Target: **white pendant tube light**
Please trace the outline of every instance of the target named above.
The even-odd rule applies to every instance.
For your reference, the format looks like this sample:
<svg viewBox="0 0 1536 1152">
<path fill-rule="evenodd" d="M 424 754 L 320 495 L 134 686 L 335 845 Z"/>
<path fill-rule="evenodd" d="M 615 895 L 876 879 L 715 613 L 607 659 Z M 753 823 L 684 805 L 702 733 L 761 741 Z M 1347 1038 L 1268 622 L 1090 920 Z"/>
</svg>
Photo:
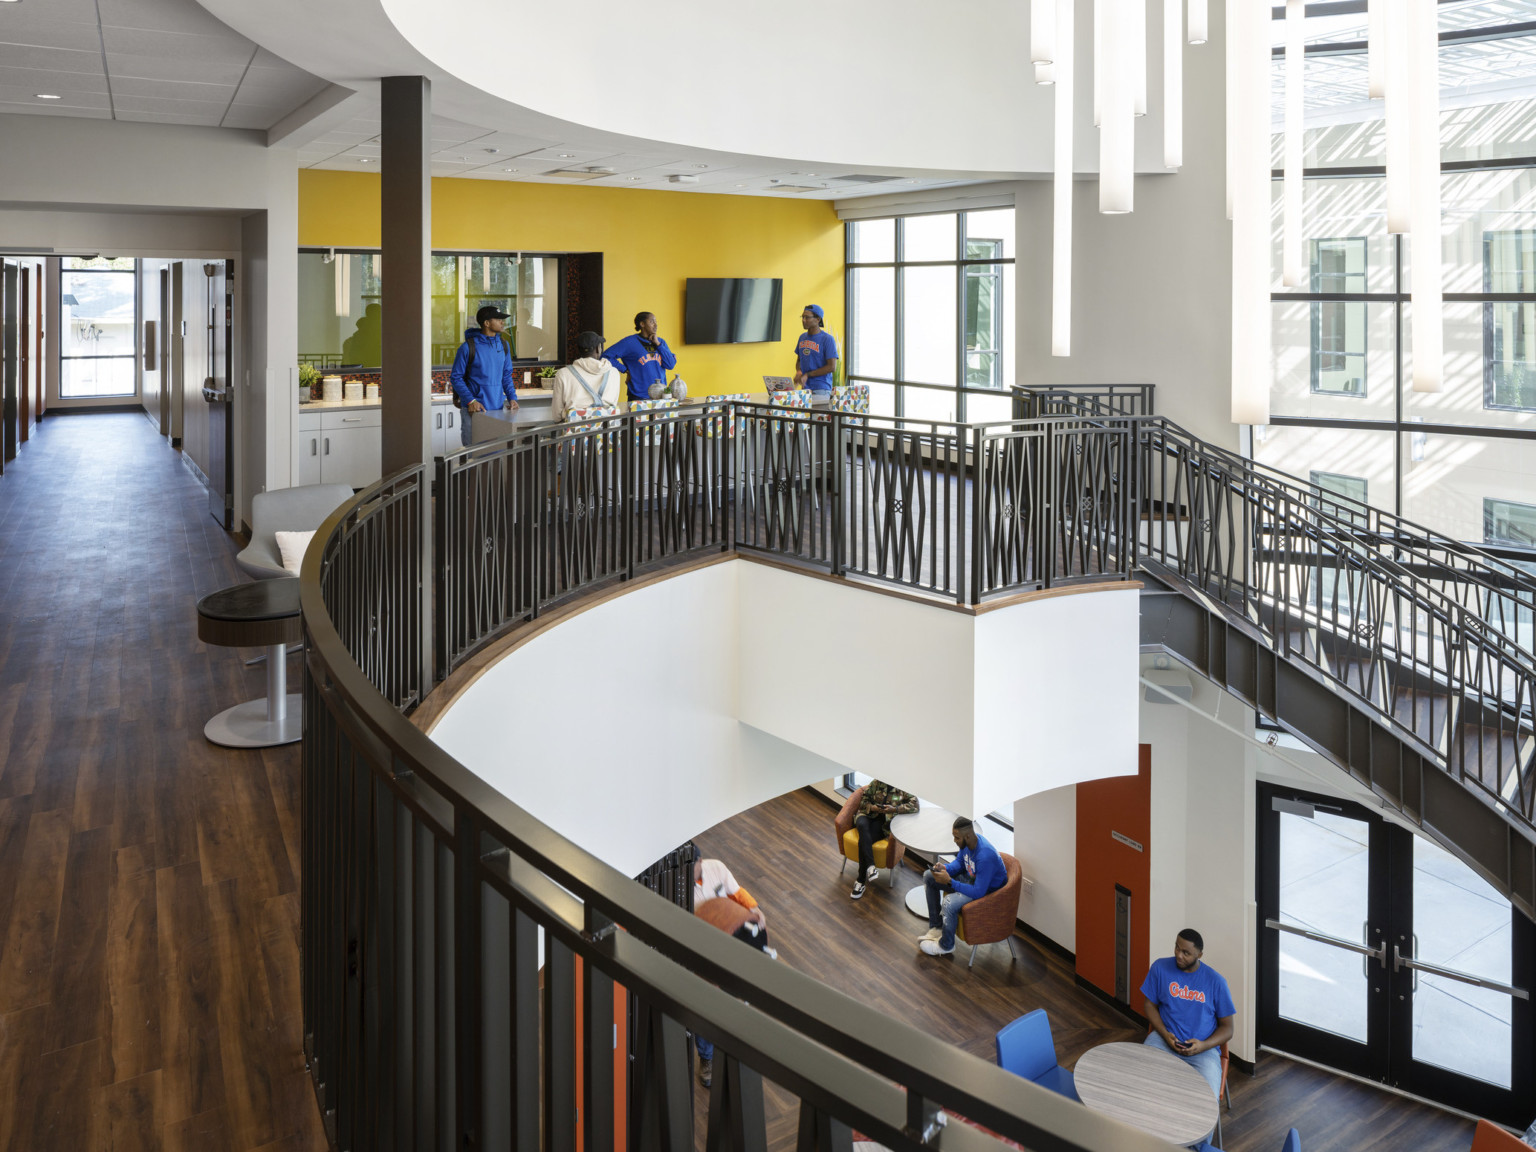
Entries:
<svg viewBox="0 0 1536 1152">
<path fill-rule="evenodd" d="M 1271 53 L 1269 42 L 1270 8 L 1253 0 L 1239 0 L 1229 6 L 1228 49 L 1234 86 L 1229 95 L 1229 122 L 1237 151 L 1232 163 L 1233 225 L 1232 322 L 1232 420 L 1238 424 L 1263 425 L 1268 423 L 1271 379 L 1270 260 L 1271 215 L 1270 142 L 1271 133 L 1270 90 Z"/>
<path fill-rule="evenodd" d="M 1383 99 L 1385 92 L 1384 25 L 1386 9 L 1386 0 L 1367 0 L 1368 9 L 1367 36 L 1368 99 Z"/>
<path fill-rule="evenodd" d="M 1058 42 L 1058 49 L 1053 67 L 1057 81 L 1054 91 L 1053 190 L 1053 250 L 1052 355 L 1064 357 L 1071 355 L 1072 223 L 1074 176 L 1074 94 L 1075 23 L 1074 0 L 1055 0 Z"/>
<path fill-rule="evenodd" d="M 1187 38 L 1190 45 L 1204 45 L 1208 39 L 1208 7 L 1207 0 L 1188 0 L 1187 27 Z"/>
<path fill-rule="evenodd" d="M 1095 127 L 1102 126 L 1103 81 L 1105 65 L 1104 25 L 1107 18 L 1105 9 L 1113 0 L 1093 0 L 1092 26 L 1093 38 L 1092 78 L 1093 82 L 1093 122 Z"/>
<path fill-rule="evenodd" d="M 337 270 L 336 301 L 336 316 L 341 317 L 349 316 L 351 301 L 350 276 L 351 256 L 344 254 L 339 254 L 335 262 Z"/>
<path fill-rule="evenodd" d="M 1414 101 L 1412 82 L 1410 25 L 1412 21 L 1412 0 L 1397 0 L 1396 4 L 1388 6 L 1382 16 L 1385 63 L 1384 96 L 1386 182 L 1386 226 L 1389 233 L 1400 234 L 1410 231 L 1411 195 L 1411 130 Z"/>
<path fill-rule="evenodd" d="M 1170 169 L 1182 167 L 1183 136 L 1182 67 L 1183 42 L 1181 35 L 1181 0 L 1163 0 L 1164 28 L 1164 87 L 1163 106 L 1164 128 L 1164 167 Z"/>
<path fill-rule="evenodd" d="M 1225 63 L 1225 107 L 1226 211 L 1228 220 L 1234 219 L 1234 200 L 1236 159 L 1239 146 L 1237 132 L 1237 111 L 1241 103 L 1241 90 L 1236 71 L 1239 23 L 1237 0 L 1225 0 L 1225 32 L 1226 40 Z"/>
<path fill-rule="evenodd" d="M 1409 11 L 1407 56 L 1412 105 L 1410 135 L 1411 174 L 1410 286 L 1413 392 L 1439 393 L 1443 386 L 1443 329 L 1438 40 L 1438 13 L 1436 0 L 1405 0 Z"/>
<path fill-rule="evenodd" d="M 1129 44 L 1134 116 L 1141 117 L 1147 113 L 1147 5 L 1151 0 L 1130 0 L 1128 7 L 1130 40 Z"/>
<path fill-rule="evenodd" d="M 1282 282 L 1285 287 L 1298 288 L 1304 285 L 1303 258 L 1303 146 L 1305 14 L 1305 0 L 1285 0 L 1285 46 L 1283 211 L 1282 260 Z"/>
<path fill-rule="evenodd" d="M 1037 63 L 1032 64 L 1034 72 L 1034 80 L 1037 85 L 1050 85 L 1055 83 L 1055 69 L 1054 64 Z"/>
<path fill-rule="evenodd" d="M 1054 62 L 1056 49 L 1056 23 L 1055 0 L 1030 0 L 1030 60 L 1037 64 L 1050 64 Z"/>
<path fill-rule="evenodd" d="M 1099 160 L 1100 211 L 1107 215 L 1133 212 L 1134 172 L 1134 97 L 1131 58 L 1133 44 L 1131 10 L 1133 5 L 1144 4 L 1144 0 L 1100 0 L 1100 9 L 1107 17 L 1103 30 L 1100 57 L 1103 67 L 1094 70 L 1103 73 Z"/>
</svg>

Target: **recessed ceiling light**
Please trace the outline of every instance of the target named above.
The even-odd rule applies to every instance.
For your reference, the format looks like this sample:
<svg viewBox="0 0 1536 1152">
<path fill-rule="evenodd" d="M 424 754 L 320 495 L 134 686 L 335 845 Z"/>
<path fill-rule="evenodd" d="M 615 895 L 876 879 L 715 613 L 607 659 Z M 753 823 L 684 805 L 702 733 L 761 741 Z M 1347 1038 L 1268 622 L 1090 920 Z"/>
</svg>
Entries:
<svg viewBox="0 0 1536 1152">
<path fill-rule="evenodd" d="M 710 165 L 703 163 L 696 163 L 693 167 L 700 169 L 707 169 Z"/>
<path fill-rule="evenodd" d="M 813 178 L 817 177 L 817 173 L 808 173 L 810 172 L 804 174 L 807 176 Z"/>
<path fill-rule="evenodd" d="M 510 167 L 507 167 L 502 169 L 505 172 L 510 173 L 514 173 L 518 172 L 518 169 Z"/>
<path fill-rule="evenodd" d="M 574 158 L 574 154 L 562 153 L 558 154 L 558 158 Z"/>
<path fill-rule="evenodd" d="M 359 157 L 358 160 L 361 163 L 369 163 L 373 162 L 372 158 L 364 157 Z"/>
<path fill-rule="evenodd" d="M 35 95 L 37 99 L 48 100 L 59 100 L 63 98 L 60 95 L 52 94 L 44 94 L 40 93 Z M 5 2 L 19 2 L 19 0 L 5 0 Z"/>
<path fill-rule="evenodd" d="M 736 187 L 739 188 L 744 188 L 748 186 L 745 184 L 737 184 Z"/>
<path fill-rule="evenodd" d="M 630 176 L 626 178 L 630 181 L 640 181 L 644 178 L 640 176 Z"/>
<path fill-rule="evenodd" d="M 915 184 L 920 182 L 917 178 L 912 178 L 905 181 L 910 184 Z"/>
<path fill-rule="evenodd" d="M 493 147 L 487 147 L 482 150 L 488 154 L 495 154 L 499 153 L 500 149 Z"/>
</svg>

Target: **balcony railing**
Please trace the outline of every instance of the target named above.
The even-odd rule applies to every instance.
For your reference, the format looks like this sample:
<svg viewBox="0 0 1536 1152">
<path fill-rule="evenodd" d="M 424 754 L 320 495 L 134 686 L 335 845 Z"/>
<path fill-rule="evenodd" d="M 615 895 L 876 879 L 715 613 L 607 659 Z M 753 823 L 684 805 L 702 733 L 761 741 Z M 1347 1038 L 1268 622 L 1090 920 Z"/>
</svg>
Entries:
<svg viewBox="0 0 1536 1152">
<path fill-rule="evenodd" d="M 732 549 L 968 606 L 1030 588 L 1130 578 L 1139 565 L 1187 585 L 1294 661 L 1375 709 L 1381 725 L 1431 750 L 1442 769 L 1497 804 L 1531 836 L 1532 661 L 1528 651 L 1446 586 L 1481 582 L 1520 608 L 1531 582 L 1404 522 L 1359 521 L 1357 509 L 1207 445 L 1150 413 L 1150 385 L 1023 398 L 1031 419 L 970 426 L 736 404 L 652 412 L 523 433 L 402 472 L 360 494 L 323 526 L 302 572 L 308 651 L 303 767 L 303 989 L 307 1054 L 333 1137 L 340 1148 L 567 1148 L 613 1148 L 618 1098 L 632 1148 L 694 1147 L 686 1028 L 719 1046 L 708 1126 L 734 1147 L 761 1147 L 764 1077 L 800 1098 L 799 1149 L 845 1148 L 854 1128 L 895 1149 L 931 1148 L 946 1117 L 966 1118 L 943 1133 L 942 1148 L 1123 1149 L 1129 1152 L 1165 1147 L 752 952 L 567 841 L 438 748 L 405 717 L 438 680 L 518 623 L 666 565 Z M 615 986 L 631 997 L 628 1083 L 614 1083 Z"/>
</svg>

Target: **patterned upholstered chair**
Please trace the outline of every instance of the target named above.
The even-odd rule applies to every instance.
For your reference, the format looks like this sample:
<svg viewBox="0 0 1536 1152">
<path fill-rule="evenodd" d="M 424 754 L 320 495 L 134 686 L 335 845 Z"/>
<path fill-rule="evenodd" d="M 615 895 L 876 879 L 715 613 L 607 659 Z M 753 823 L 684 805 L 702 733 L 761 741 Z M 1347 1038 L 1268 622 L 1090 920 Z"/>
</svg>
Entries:
<svg viewBox="0 0 1536 1152">
<path fill-rule="evenodd" d="M 733 402 L 742 403 L 750 402 L 752 398 L 749 393 L 738 393 L 711 396 L 705 399 L 704 406 L 705 416 L 695 423 L 695 432 L 697 436 L 710 439 L 719 438 L 723 433 L 726 438 L 733 438 L 737 435 L 738 425 L 744 422 L 740 417 L 727 422 L 721 410 L 728 404 Z"/>
<path fill-rule="evenodd" d="M 639 445 L 657 446 L 664 440 L 670 440 L 676 435 L 676 424 L 668 423 L 664 429 L 651 429 L 648 434 L 643 426 L 652 422 L 652 417 L 644 415 L 636 415 L 633 421 L 635 428 L 635 442 Z M 677 408 L 680 402 L 677 398 L 666 397 L 654 400 L 637 400 L 629 402 L 629 411 L 633 414 Z"/>
<path fill-rule="evenodd" d="M 972 946 L 968 966 L 973 966 L 976 953 L 980 945 L 1007 941 L 1012 958 L 1014 933 L 1017 920 L 1022 879 L 1021 866 L 1014 856 L 1001 852 L 1001 857 L 1006 869 L 1007 879 L 1002 887 L 977 900 L 973 900 L 962 907 L 958 925 L 958 939 Z"/>
<path fill-rule="evenodd" d="M 841 872 L 845 872 L 848 861 L 858 862 L 858 836 L 855 819 L 865 791 L 865 787 L 859 787 L 852 792 L 835 819 L 835 839 L 843 858 Z M 875 842 L 872 847 L 875 867 L 890 870 L 889 886 L 894 887 L 896 869 L 905 855 L 906 846 L 888 832 L 885 838 Z"/>
</svg>

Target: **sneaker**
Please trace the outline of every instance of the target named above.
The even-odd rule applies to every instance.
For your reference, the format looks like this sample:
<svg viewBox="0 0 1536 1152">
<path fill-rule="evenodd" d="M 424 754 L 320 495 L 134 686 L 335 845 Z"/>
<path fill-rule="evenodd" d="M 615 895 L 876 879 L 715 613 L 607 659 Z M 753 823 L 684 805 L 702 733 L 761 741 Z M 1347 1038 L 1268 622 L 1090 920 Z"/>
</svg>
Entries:
<svg viewBox="0 0 1536 1152">
<path fill-rule="evenodd" d="M 762 951 L 771 959 L 776 961 L 778 958 L 778 953 L 775 947 L 765 947 Z"/>
<path fill-rule="evenodd" d="M 851 898 L 857 900 L 861 898 L 865 892 L 866 888 L 866 884 L 862 882 L 856 881 L 853 885 L 851 893 Z"/>
<path fill-rule="evenodd" d="M 873 883 L 878 880 L 879 874 L 879 870 L 876 866 L 872 865 L 867 868 L 865 878 L 867 883 Z"/>
<path fill-rule="evenodd" d="M 923 953 L 932 956 L 938 956 L 951 955 L 954 951 L 953 945 L 947 948 L 942 947 L 937 939 L 925 939 L 920 946 Z"/>
<path fill-rule="evenodd" d="M 920 942 L 925 940 L 928 941 L 936 941 L 940 939 L 942 935 L 942 928 L 930 928 L 924 936 L 919 938 Z"/>
<path fill-rule="evenodd" d="M 712 1084 L 712 1059 L 701 1059 L 699 1063 L 698 1079 L 701 1085 L 706 1088 L 710 1088 Z"/>
</svg>

